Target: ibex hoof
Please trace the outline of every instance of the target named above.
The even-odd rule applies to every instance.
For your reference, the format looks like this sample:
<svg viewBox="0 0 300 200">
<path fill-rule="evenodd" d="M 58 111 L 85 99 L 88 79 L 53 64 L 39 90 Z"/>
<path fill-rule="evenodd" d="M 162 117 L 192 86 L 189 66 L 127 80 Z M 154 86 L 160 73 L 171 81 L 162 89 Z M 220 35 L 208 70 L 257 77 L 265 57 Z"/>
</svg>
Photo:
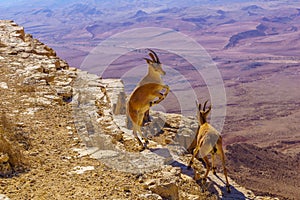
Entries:
<svg viewBox="0 0 300 200">
<path fill-rule="evenodd" d="M 206 183 L 206 179 L 204 178 L 198 177 L 200 176 L 195 174 L 194 176 L 194 180 L 195 180 L 197 184 L 201 185 L 205 185 Z"/>
<path fill-rule="evenodd" d="M 228 193 L 231 193 L 230 186 L 226 186 L 226 189 Z"/>
<path fill-rule="evenodd" d="M 150 143 L 149 142 L 147 139 L 144 144 L 142 146 L 142 150 L 148 149 L 148 146 L 146 146 Z"/>
<path fill-rule="evenodd" d="M 142 124 L 142 126 L 147 126 L 152 122 L 151 119 L 146 119 L 148 120 L 144 120 Z"/>
<path fill-rule="evenodd" d="M 142 147 L 138 150 L 141 152 L 145 150 L 147 148 L 144 146 L 140 146 Z"/>
<path fill-rule="evenodd" d="M 143 119 L 142 126 L 146 126 L 150 123 L 149 119 Z"/>
<path fill-rule="evenodd" d="M 201 182 L 203 185 L 206 184 L 207 181 L 206 178 L 201 178 L 201 180 L 200 178 Z"/>
</svg>

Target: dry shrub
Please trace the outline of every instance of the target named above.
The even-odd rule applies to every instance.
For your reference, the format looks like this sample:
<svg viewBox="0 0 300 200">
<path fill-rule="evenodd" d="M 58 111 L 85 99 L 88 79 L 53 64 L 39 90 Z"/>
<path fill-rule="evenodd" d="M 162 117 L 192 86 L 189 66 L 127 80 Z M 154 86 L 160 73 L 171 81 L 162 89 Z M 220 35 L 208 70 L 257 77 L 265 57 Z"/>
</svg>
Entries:
<svg viewBox="0 0 300 200">
<path fill-rule="evenodd" d="M 31 85 L 22 84 L 21 86 L 17 87 L 17 92 L 20 93 L 32 93 L 36 92 L 36 88 L 35 86 Z"/>
<path fill-rule="evenodd" d="M 9 141 L 8 137 L 9 138 L 10 138 L 15 135 L 12 131 L 14 130 L 13 124 L 8 121 L 5 115 L 5 114 L 2 113 L 0 119 L 0 155 L 7 156 L 9 157 L 8 162 L 6 162 L 0 163 L 0 170 L 0 175 L 5 176 L 11 176 L 13 173 L 20 172 L 24 171 L 26 169 L 27 163 L 25 158 L 17 141 Z M 1 171 L 2 170 L 7 169 L 7 167 L 3 167 L 3 166 L 8 164 L 11 168 L 10 174 L 9 175 L 7 171 Z"/>
<path fill-rule="evenodd" d="M 15 81 L 18 83 L 16 84 L 14 84 L 15 91 L 19 94 L 34 94 L 36 91 L 36 85 L 32 84 L 23 83 L 27 81 L 25 81 L 25 77 L 17 77 Z"/>
</svg>

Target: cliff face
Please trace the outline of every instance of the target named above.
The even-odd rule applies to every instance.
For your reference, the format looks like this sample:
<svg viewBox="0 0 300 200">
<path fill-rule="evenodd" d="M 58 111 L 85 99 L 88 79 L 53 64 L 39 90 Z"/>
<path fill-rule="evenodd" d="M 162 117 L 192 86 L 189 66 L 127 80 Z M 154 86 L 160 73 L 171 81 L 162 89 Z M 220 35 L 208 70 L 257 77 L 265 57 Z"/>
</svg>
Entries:
<svg viewBox="0 0 300 200">
<path fill-rule="evenodd" d="M 60 100 L 67 101 L 72 95 L 71 83 L 76 76 L 74 70 L 68 70 L 69 68 L 66 62 L 56 57 L 55 51 L 37 40 L 32 38 L 31 34 L 25 34 L 23 28 L 11 21 L 0 21 L 0 32 L 1 38 L 0 42 L 1 64 L 2 70 L 6 69 L 10 76 L 2 84 L 7 85 L 15 85 L 16 81 L 18 86 L 37 86 L 41 88 L 49 88 L 53 89 L 53 92 L 59 95 L 63 99 L 56 99 L 57 104 Z M 51 96 L 48 97 L 49 101 L 51 101 Z M 56 104 L 54 102 L 48 103 L 51 104 Z"/>
<path fill-rule="evenodd" d="M 232 187 L 232 194 L 224 193 L 224 183 L 215 177 L 211 176 L 207 184 L 197 184 L 192 178 L 194 171 L 185 169 L 190 156 L 184 154 L 183 147 L 187 147 L 191 142 L 198 123 L 192 118 L 187 118 L 180 115 L 152 112 L 153 122 L 142 131 L 152 138 L 150 145 L 151 149 L 139 153 L 138 146 L 131 133 L 126 127 L 124 111 L 125 100 L 124 87 L 121 80 L 101 79 L 95 75 L 68 67 L 67 63 L 56 56 L 55 51 L 25 33 L 23 28 L 18 26 L 13 21 L 0 21 L 0 109 L 1 113 L 0 128 L 0 176 L 6 178 L 0 178 L 0 198 L 25 199 L 129 199 L 215 199 L 219 197 L 231 199 L 247 198 L 260 199 L 251 192 L 245 189 L 230 180 Z M 199 171 L 203 172 L 203 168 L 200 163 L 196 163 Z"/>
</svg>

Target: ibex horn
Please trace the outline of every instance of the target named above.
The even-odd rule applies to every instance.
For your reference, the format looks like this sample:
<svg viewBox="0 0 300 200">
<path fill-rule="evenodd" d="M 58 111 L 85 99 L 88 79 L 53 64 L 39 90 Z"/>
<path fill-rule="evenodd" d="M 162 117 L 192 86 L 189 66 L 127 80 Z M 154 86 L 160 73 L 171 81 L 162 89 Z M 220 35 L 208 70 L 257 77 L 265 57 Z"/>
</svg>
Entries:
<svg viewBox="0 0 300 200">
<path fill-rule="evenodd" d="M 149 53 L 149 55 L 153 60 L 155 62 L 159 64 L 160 64 L 160 61 L 157 55 L 153 50 L 149 49 L 146 50 L 148 50 L 152 53 Z"/>
<path fill-rule="evenodd" d="M 148 63 L 152 63 L 153 61 L 147 58 L 142 58 L 145 59 Z"/>
<path fill-rule="evenodd" d="M 209 100 L 205 101 L 203 109 L 203 111 L 205 111 L 206 105 L 208 101 Z"/>
</svg>

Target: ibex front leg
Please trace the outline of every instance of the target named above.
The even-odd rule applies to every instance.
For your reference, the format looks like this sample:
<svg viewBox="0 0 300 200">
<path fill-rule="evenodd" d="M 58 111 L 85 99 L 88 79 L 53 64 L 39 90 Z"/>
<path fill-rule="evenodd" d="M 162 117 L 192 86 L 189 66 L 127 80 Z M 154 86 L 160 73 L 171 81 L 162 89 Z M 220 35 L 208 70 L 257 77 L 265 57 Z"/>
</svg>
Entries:
<svg viewBox="0 0 300 200">
<path fill-rule="evenodd" d="M 228 193 L 229 193 L 231 192 L 230 187 L 230 186 L 227 175 L 227 171 L 225 161 L 225 157 L 223 149 L 220 149 L 220 155 L 223 167 L 223 171 L 226 181 L 226 188 Z"/>
<path fill-rule="evenodd" d="M 158 98 L 158 99 L 150 103 L 150 106 L 154 106 L 152 105 L 158 104 L 163 100 L 165 99 L 168 94 L 170 89 L 169 90 L 169 86 L 165 85 L 164 87 L 163 85 L 163 89 L 165 89 L 165 92 L 163 93 L 158 92 L 157 96 Z"/>
</svg>

